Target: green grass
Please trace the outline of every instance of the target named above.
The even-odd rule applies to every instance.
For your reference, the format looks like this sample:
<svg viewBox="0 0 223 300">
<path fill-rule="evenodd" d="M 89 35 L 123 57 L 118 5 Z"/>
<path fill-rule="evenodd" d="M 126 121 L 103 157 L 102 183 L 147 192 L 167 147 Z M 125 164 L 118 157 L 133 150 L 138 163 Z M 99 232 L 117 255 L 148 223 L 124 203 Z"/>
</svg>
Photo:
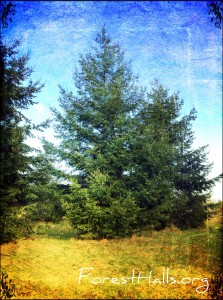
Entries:
<svg viewBox="0 0 223 300">
<path fill-rule="evenodd" d="M 197 293 L 196 288 L 205 284 L 201 279 L 209 278 L 218 271 L 221 255 L 220 251 L 221 237 L 218 218 L 209 228 L 181 231 L 171 228 L 157 232 L 144 232 L 127 239 L 102 240 L 98 241 L 90 240 L 75 240 L 75 230 L 65 222 L 58 224 L 37 223 L 35 228 L 35 232 L 31 238 L 19 240 L 15 243 L 2 244 L 2 269 L 6 272 L 16 285 L 18 299 L 55 299 L 61 298 L 72 299 L 76 298 L 89 299 L 97 298 L 116 299 L 120 298 L 135 299 L 145 298 L 164 299 L 207 299 L 207 293 Z M 167 269 L 170 277 L 174 277 L 179 283 L 162 282 L 163 274 L 167 277 Z M 184 285 L 180 280 L 187 277 L 199 279 Z M 151 270 L 150 285 L 147 278 L 138 280 L 138 275 L 140 271 L 142 276 L 149 277 Z M 132 276 L 133 270 L 136 277 L 132 283 L 130 279 L 123 283 L 125 279 Z M 92 275 L 80 277 L 81 268 L 93 268 L 83 270 L 83 275 Z M 158 280 L 153 283 L 154 278 Z"/>
<path fill-rule="evenodd" d="M 65 240 L 73 238 L 76 236 L 76 230 L 72 228 L 72 227 L 68 222 L 64 221 L 56 224 L 52 223 L 39 222 L 34 226 L 34 230 L 35 234 L 34 236 L 39 237 L 47 237 L 52 238 Z"/>
</svg>

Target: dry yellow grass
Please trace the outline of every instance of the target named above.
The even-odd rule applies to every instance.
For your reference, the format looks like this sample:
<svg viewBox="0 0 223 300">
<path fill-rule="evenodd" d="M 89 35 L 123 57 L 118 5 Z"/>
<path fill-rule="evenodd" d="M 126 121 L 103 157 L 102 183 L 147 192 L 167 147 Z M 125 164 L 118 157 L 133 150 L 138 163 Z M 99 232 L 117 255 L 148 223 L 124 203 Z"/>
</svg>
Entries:
<svg viewBox="0 0 223 300">
<path fill-rule="evenodd" d="M 15 243 L 2 244 L 2 267 L 17 286 L 17 299 L 54 299 L 63 298 L 70 299 L 81 298 L 85 299 L 94 298 L 116 299 L 120 298 L 137 299 L 147 298 L 164 299 L 168 298 L 175 299 L 207 299 L 207 293 L 202 293 L 208 288 L 204 278 L 209 278 L 216 270 L 219 263 L 217 255 L 212 250 L 219 246 L 214 231 L 210 234 L 205 229 L 186 231 L 176 231 L 172 229 L 159 232 L 148 232 L 142 236 L 134 236 L 128 239 L 95 241 L 91 240 L 77 240 L 73 238 L 68 239 L 54 238 L 35 236 L 31 239 L 20 240 Z M 138 278 L 141 271 L 141 276 L 146 278 Z M 135 278 L 131 278 L 134 273 Z"/>
</svg>

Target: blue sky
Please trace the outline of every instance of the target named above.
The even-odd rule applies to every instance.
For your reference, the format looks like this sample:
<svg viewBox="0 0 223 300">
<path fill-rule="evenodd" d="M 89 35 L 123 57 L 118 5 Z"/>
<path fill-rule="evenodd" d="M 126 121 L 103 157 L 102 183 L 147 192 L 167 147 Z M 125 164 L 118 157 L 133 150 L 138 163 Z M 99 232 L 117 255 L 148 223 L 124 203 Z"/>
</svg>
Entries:
<svg viewBox="0 0 223 300">
<path fill-rule="evenodd" d="M 219 175 L 222 171 L 222 33 L 210 21 L 206 1 L 49 1 L 13 1 L 16 5 L 16 12 L 13 21 L 5 31 L 5 37 L 9 42 L 18 37 L 22 42 L 21 53 L 29 52 L 30 56 L 29 65 L 35 68 L 32 78 L 46 82 L 45 87 L 36 99 L 39 103 L 26 112 L 34 122 L 41 122 L 50 116 L 49 106 L 58 106 L 58 83 L 68 88 L 74 89 L 72 76 L 74 69 L 78 64 L 79 55 L 91 51 L 96 34 L 105 25 L 113 41 L 118 43 L 125 52 L 126 60 L 132 59 L 133 72 L 139 75 L 139 85 L 147 87 L 149 92 L 153 78 L 158 78 L 162 84 L 168 88 L 171 93 L 179 91 L 184 103 L 183 114 L 188 113 L 193 106 L 198 110 L 197 120 L 192 124 L 195 135 L 194 147 L 209 144 L 209 161 L 214 163 L 213 170 L 210 176 Z M 222 199 L 222 187 L 220 182 L 213 190 L 213 199 Z M 45 134 L 48 139 L 55 142 L 52 129 L 48 129 Z M 39 141 L 35 141 L 35 145 L 39 145 Z M 30 139 L 28 143 L 34 143 Z"/>
</svg>

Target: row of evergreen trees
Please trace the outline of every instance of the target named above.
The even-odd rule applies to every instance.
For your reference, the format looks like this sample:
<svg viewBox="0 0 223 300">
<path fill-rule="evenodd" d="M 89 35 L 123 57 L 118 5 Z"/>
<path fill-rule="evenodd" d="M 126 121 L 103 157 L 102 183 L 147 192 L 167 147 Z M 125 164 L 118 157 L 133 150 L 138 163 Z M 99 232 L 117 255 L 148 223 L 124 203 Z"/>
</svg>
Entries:
<svg viewBox="0 0 223 300">
<path fill-rule="evenodd" d="M 180 228 L 197 227 L 203 224 L 206 218 L 206 201 L 216 179 L 209 180 L 208 176 L 211 166 L 207 161 L 206 147 L 193 148 L 194 135 L 192 129 L 192 122 L 196 117 L 196 112 L 193 108 L 188 115 L 180 116 L 183 104 L 178 92 L 170 96 L 168 90 L 155 79 L 150 92 L 138 87 L 138 80 L 133 74 L 130 62 L 125 61 L 124 53 L 117 44 L 112 43 L 104 27 L 95 39 L 95 46 L 92 52 L 80 57 L 79 66 L 74 73 L 74 80 L 77 92 L 69 91 L 60 86 L 60 110 L 53 109 L 54 117 L 53 125 L 60 142 L 58 148 L 43 139 L 43 151 L 35 151 L 25 143 L 26 138 L 31 135 L 33 129 L 45 129 L 47 123 L 35 126 L 24 116 L 23 111 L 35 103 L 33 98 L 44 86 L 38 81 L 34 83 L 31 79 L 32 69 L 27 66 L 28 55 L 19 55 L 19 41 L 9 46 L 1 40 L 0 48 L 1 70 L 1 155 L 1 243 L 29 233 L 30 229 L 28 221 L 58 221 L 65 215 L 77 230 L 79 235 L 91 238 L 108 238 L 129 236 L 136 230 L 147 228 L 161 229 L 171 224 Z M 66 163 L 71 171 L 64 173 L 56 168 L 54 163 L 56 159 Z M 59 177 L 69 181 L 69 190 L 61 189 L 58 183 Z"/>
<path fill-rule="evenodd" d="M 55 129 L 61 142 L 59 147 L 55 151 L 60 159 L 66 162 L 74 171 L 78 172 L 78 179 L 70 175 L 71 187 L 71 193 L 66 196 L 67 208 L 67 214 L 73 224 L 79 231 L 81 235 L 88 235 L 98 238 L 130 235 L 134 230 L 149 227 L 160 229 L 172 223 L 180 228 L 196 227 L 202 224 L 206 218 L 205 203 L 214 181 L 207 179 L 211 166 L 207 161 L 206 154 L 206 147 L 192 149 L 194 135 L 192 129 L 192 122 L 196 117 L 196 112 L 193 108 L 188 115 L 180 116 L 183 103 L 178 93 L 169 96 L 168 90 L 155 79 L 150 94 L 137 86 L 137 79 L 133 74 L 130 63 L 124 59 L 124 54 L 118 45 L 112 43 L 104 27 L 96 39 L 96 45 L 91 53 L 80 57 L 79 66 L 74 73 L 74 78 L 77 94 L 60 87 L 60 111 L 54 110 Z"/>
</svg>

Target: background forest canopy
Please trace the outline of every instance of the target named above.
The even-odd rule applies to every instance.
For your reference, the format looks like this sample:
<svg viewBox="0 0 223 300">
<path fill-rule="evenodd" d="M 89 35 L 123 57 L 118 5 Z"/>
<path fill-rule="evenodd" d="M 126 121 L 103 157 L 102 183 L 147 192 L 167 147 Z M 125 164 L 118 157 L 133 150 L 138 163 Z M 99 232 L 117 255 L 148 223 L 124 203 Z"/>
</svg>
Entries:
<svg viewBox="0 0 223 300">
<path fill-rule="evenodd" d="M 171 94 L 156 78 L 149 92 L 139 86 L 138 78 L 133 73 L 131 63 L 125 59 L 125 55 L 119 45 L 113 43 L 105 27 L 97 34 L 92 52 L 80 55 L 79 64 L 73 74 L 76 93 L 59 86 L 60 95 L 59 100 L 60 110 L 52 108 L 54 119 L 50 121 L 60 142 L 57 147 L 43 138 L 43 151 L 33 149 L 26 144 L 26 138 L 32 135 L 32 130 L 42 130 L 50 125 L 48 121 L 35 127 L 21 112 L 35 103 L 34 97 L 44 86 L 40 81 L 32 82 L 31 77 L 33 69 L 28 67 L 28 55 L 19 55 L 19 42 L 15 41 L 12 46 L 1 41 L 1 65 L 2 75 L 1 94 L 2 98 L 1 121 L 1 242 L 9 241 L 17 237 L 27 235 L 32 231 L 31 224 L 36 221 L 58 222 L 64 217 L 75 227 L 78 237 L 99 239 L 131 236 L 136 231 L 146 229 L 160 229 L 173 225 L 181 229 L 194 228 L 204 225 L 210 205 L 206 204 L 217 178 L 207 179 L 212 166 L 207 160 L 207 146 L 193 148 L 194 135 L 192 125 L 197 113 L 193 107 L 188 115 L 182 115 L 181 111 L 184 104 L 179 92 Z M 66 163 L 69 171 L 63 173 L 54 162 Z"/>
</svg>

